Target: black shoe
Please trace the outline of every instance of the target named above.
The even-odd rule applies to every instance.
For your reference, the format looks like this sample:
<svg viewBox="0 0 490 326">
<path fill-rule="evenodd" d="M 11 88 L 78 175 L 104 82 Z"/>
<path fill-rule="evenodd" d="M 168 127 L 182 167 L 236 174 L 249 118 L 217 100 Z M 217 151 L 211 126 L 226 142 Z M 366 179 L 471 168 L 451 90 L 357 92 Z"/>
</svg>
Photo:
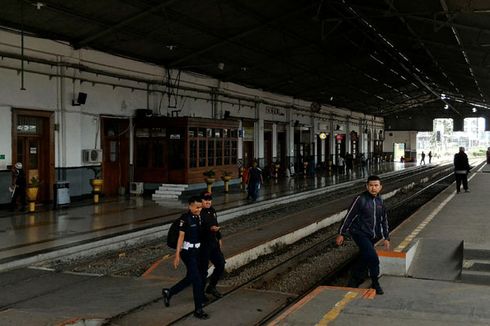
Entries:
<svg viewBox="0 0 490 326">
<path fill-rule="evenodd" d="M 199 318 L 197 319 L 202 319 L 204 320 L 209 319 L 209 315 L 201 309 L 194 311 L 194 317 Z"/>
<path fill-rule="evenodd" d="M 171 296 L 170 291 L 169 289 L 165 288 L 163 289 L 162 290 L 162 294 L 164 303 L 166 307 L 169 307 L 170 303 Z"/>
<path fill-rule="evenodd" d="M 465 192 L 468 193 L 471 191 L 468 189 L 466 189 Z"/>
<path fill-rule="evenodd" d="M 371 288 L 375 289 L 377 295 L 383 295 L 384 293 L 384 292 L 379 283 L 372 283 Z"/>
<path fill-rule="evenodd" d="M 213 295 L 216 298 L 221 298 L 224 296 L 214 287 L 212 287 L 208 286 L 206 290 L 206 293 Z"/>
</svg>

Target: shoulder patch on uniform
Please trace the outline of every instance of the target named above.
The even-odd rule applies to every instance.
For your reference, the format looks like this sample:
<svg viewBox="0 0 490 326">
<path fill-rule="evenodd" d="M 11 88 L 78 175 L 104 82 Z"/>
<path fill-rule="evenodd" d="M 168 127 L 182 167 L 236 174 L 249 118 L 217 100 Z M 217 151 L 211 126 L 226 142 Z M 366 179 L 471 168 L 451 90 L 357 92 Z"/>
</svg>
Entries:
<svg viewBox="0 0 490 326">
<path fill-rule="evenodd" d="M 185 220 L 181 219 L 179 225 L 179 227 L 182 227 L 184 225 L 184 221 Z"/>
</svg>

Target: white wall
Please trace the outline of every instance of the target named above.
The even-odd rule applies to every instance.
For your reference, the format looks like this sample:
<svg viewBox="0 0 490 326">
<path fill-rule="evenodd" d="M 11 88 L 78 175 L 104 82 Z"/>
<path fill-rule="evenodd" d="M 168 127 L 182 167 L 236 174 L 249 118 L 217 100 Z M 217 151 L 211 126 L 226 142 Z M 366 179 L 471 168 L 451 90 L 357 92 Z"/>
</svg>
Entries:
<svg viewBox="0 0 490 326">
<path fill-rule="evenodd" d="M 405 151 L 416 151 L 416 139 L 417 131 L 387 131 L 385 134 L 385 139 L 383 143 L 383 152 L 393 152 L 393 143 L 405 143 Z"/>
<path fill-rule="evenodd" d="M 266 92 L 196 74 L 182 73 L 177 84 L 177 71 L 171 71 L 171 80 L 167 82 L 167 75 L 164 68 L 153 64 L 145 63 L 87 49 L 75 50 L 63 42 L 25 37 L 25 55 L 32 59 L 47 60 L 53 64 L 37 63 L 33 60 L 26 61 L 24 76 L 26 90 L 20 90 L 21 75 L 18 73 L 22 63 L 14 57 L 20 54 L 20 35 L 0 30 L 0 53 L 4 54 L 0 62 L 0 134 L 3 140 L 0 146 L 0 154 L 5 154 L 7 160 L 0 160 L 0 169 L 11 162 L 11 108 L 18 108 L 55 111 L 55 122 L 60 126 L 55 136 L 55 167 L 72 167 L 83 166 L 81 159 L 81 149 L 100 148 L 100 125 L 100 115 L 123 117 L 133 116 L 135 109 L 150 108 L 155 114 L 170 115 L 172 110 L 179 110 L 179 116 L 190 116 L 212 118 L 214 105 L 216 118 L 222 118 L 225 111 L 229 111 L 232 118 L 246 118 L 257 120 L 256 103 L 260 103 L 261 113 L 261 124 L 266 121 L 290 124 L 298 120 L 302 126 L 311 127 L 313 136 L 321 131 L 329 131 L 332 120 L 334 126 L 340 124 L 346 132 L 345 121 L 349 118 L 351 130 L 361 130 L 365 125 L 371 128 L 383 128 L 383 119 L 326 105 L 317 113 L 311 113 L 310 102 L 288 96 Z M 80 91 L 88 94 L 86 104 L 73 107 L 72 101 Z M 171 97 L 172 103 L 176 99 L 176 108 L 169 108 L 169 88 L 164 82 L 180 86 L 172 91 L 178 97 Z M 95 69 L 100 73 L 89 72 L 76 67 Z M 216 92 L 214 104 L 211 92 Z M 258 154 L 264 154 L 259 145 Z M 289 134 L 289 140 L 293 139 L 294 134 Z M 292 149 L 288 143 L 289 156 Z"/>
<path fill-rule="evenodd" d="M 3 139 L 0 143 L 0 155 L 4 155 L 5 157 L 4 159 L 0 159 L 0 170 L 5 170 L 7 165 L 12 165 L 11 159 L 12 153 L 11 154 L 12 147 L 11 142 L 7 140 L 11 139 L 11 123 L 10 112 L 11 108 L 7 106 L 0 106 L 0 139 Z"/>
</svg>

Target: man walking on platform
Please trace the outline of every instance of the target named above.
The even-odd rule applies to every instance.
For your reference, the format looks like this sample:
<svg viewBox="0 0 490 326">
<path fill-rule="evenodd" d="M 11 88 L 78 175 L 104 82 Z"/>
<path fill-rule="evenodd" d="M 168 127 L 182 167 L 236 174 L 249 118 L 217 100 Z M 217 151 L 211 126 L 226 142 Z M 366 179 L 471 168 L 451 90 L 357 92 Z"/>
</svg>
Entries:
<svg viewBox="0 0 490 326">
<path fill-rule="evenodd" d="M 188 204 L 189 211 L 180 217 L 179 226 L 179 237 L 178 237 L 175 257 L 173 263 L 175 270 L 180 263 L 181 258 L 185 265 L 187 270 L 185 278 L 169 289 L 165 288 L 162 291 L 165 306 L 169 307 L 171 297 L 175 295 L 192 283 L 193 289 L 193 296 L 195 308 L 194 313 L 195 317 L 201 319 L 208 319 L 209 315 L 203 311 L 204 291 L 204 287 L 202 277 L 202 273 L 200 269 L 199 251 L 202 231 L 200 214 L 202 208 L 201 197 L 194 196 L 189 199 Z"/>
<path fill-rule="evenodd" d="M 203 232 L 202 236 L 200 253 L 201 257 L 201 269 L 203 273 L 203 284 L 206 284 L 209 260 L 214 266 L 214 270 L 209 279 L 209 284 L 205 292 L 212 295 L 217 298 L 221 298 L 222 294 L 215 288 L 224 271 L 225 261 L 224 256 L 221 250 L 222 244 L 222 239 L 216 211 L 212 205 L 212 193 L 206 192 L 201 197 L 203 207 L 201 211 L 202 228 Z"/>
<path fill-rule="evenodd" d="M 465 191 L 469 193 L 467 176 L 471 168 L 469 164 L 468 158 L 464 151 L 464 147 L 460 147 L 459 152 L 454 155 L 454 167 L 456 182 L 456 187 L 457 193 L 460 193 L 461 182 Z"/>
<path fill-rule="evenodd" d="M 367 191 L 357 196 L 350 207 L 339 230 L 339 234 L 336 239 L 336 243 L 339 247 L 344 241 L 344 235 L 349 234 L 359 248 L 360 252 L 360 258 L 352 273 L 349 283 L 349 287 L 358 287 L 363 281 L 365 270 L 368 269 L 372 282 L 371 287 L 375 289 L 377 294 L 384 294 L 378 280 L 379 274 L 379 259 L 374 246 L 378 240 L 383 239 L 386 250 L 389 250 L 389 230 L 385 206 L 379 194 L 382 189 L 381 181 L 378 176 L 373 175 L 368 177 L 366 186 Z"/>
</svg>

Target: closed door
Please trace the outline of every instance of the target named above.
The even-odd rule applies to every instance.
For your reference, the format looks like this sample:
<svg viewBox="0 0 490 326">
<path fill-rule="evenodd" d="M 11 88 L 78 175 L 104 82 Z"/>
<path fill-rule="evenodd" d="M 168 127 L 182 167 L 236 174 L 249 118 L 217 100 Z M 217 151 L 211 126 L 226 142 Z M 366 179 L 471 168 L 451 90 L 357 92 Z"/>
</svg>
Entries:
<svg viewBox="0 0 490 326">
<path fill-rule="evenodd" d="M 124 187 L 127 191 L 128 187 L 129 155 L 129 121 L 126 119 L 117 119 L 103 118 L 103 138 L 102 142 L 103 146 L 103 160 L 102 167 L 104 183 L 104 194 L 109 196 L 117 194 L 120 187 Z"/>
<path fill-rule="evenodd" d="M 22 162 L 27 181 L 29 183 L 33 177 L 41 179 L 40 172 L 40 165 L 41 147 L 40 140 L 36 137 L 18 137 L 17 142 L 17 162 Z M 43 197 L 39 192 L 39 198 Z"/>
<path fill-rule="evenodd" d="M 18 114 L 14 116 L 15 134 L 13 152 L 13 165 L 17 162 L 22 162 L 28 185 L 35 176 L 40 182 L 37 200 L 43 202 L 50 200 L 50 185 L 51 179 L 50 172 L 50 146 L 48 134 L 48 129 L 49 122 L 48 118 L 23 115 Z"/>
</svg>

